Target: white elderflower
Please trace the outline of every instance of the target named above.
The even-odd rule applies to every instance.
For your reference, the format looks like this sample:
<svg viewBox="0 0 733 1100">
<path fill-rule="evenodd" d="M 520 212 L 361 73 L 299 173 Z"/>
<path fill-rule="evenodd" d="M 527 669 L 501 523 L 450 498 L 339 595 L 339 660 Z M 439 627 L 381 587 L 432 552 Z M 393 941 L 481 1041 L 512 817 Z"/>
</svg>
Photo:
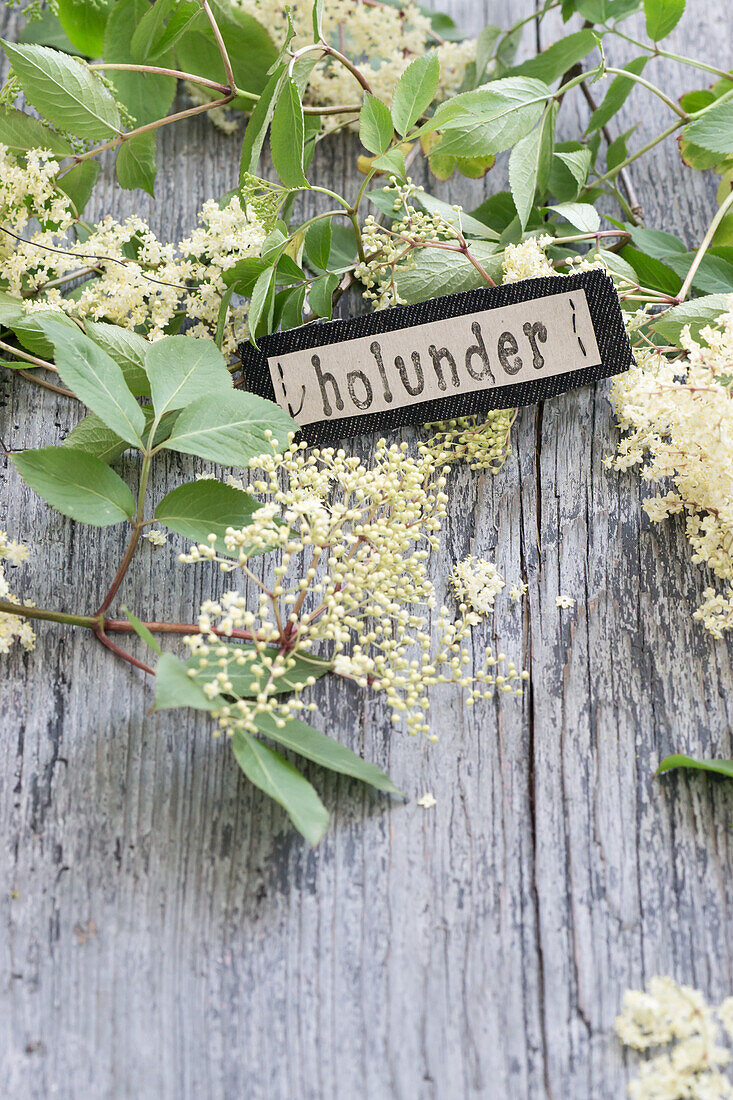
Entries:
<svg viewBox="0 0 733 1100">
<path fill-rule="evenodd" d="M 424 809 L 433 809 L 437 803 L 437 801 L 431 792 L 426 792 L 422 797 L 416 800 L 417 805 Z"/>
<path fill-rule="evenodd" d="M 544 250 L 552 242 L 553 238 L 547 234 L 536 237 L 531 237 L 525 241 L 515 245 L 509 244 L 505 247 L 502 265 L 504 272 L 503 282 L 507 283 L 525 279 L 555 275 L 555 271 L 545 254 Z"/>
<path fill-rule="evenodd" d="M 510 590 L 510 599 L 514 602 L 520 602 L 526 594 L 528 590 L 528 584 L 525 582 L 518 582 L 513 585 Z"/>
<path fill-rule="evenodd" d="M 505 586 L 505 582 L 494 563 L 486 559 L 478 559 L 470 556 L 455 565 L 450 578 L 456 597 L 461 604 L 465 604 L 479 614 L 487 614 L 493 609 L 496 596 Z"/>
<path fill-rule="evenodd" d="M 17 641 L 27 650 L 33 650 L 35 643 L 35 634 L 28 620 L 0 611 L 0 653 L 8 653 L 13 642 Z M 5 576 L 3 561 L 17 567 L 28 558 L 28 550 L 16 541 L 10 539 L 5 532 L 0 530 L 0 599 L 15 603 L 19 602 L 11 591 Z M 33 606 L 29 601 L 24 601 L 25 606 Z"/>
<path fill-rule="evenodd" d="M 561 594 L 556 597 L 555 602 L 557 609 L 571 609 L 575 607 L 575 599 L 567 595 Z"/>
<path fill-rule="evenodd" d="M 152 528 L 144 533 L 142 537 L 146 539 L 155 548 L 159 548 L 165 545 L 168 540 L 168 536 L 166 532 L 160 528 Z"/>
<path fill-rule="evenodd" d="M 212 699 L 222 701 L 213 712 L 222 731 L 255 730 L 257 714 L 268 713 L 278 724 L 307 706 L 302 695 L 315 677 L 297 678 L 289 693 L 278 691 L 279 682 L 298 663 L 327 661 L 334 672 L 384 695 L 395 725 L 405 720 L 409 733 L 430 733 L 425 717 L 430 687 L 451 682 L 468 690 L 467 704 L 501 693 L 521 694 L 522 673 L 502 653 L 495 657 L 489 649 L 474 673 L 475 656 L 464 645 L 479 616 L 466 610 L 457 619 L 438 604 L 426 567 L 430 551 L 438 547 L 438 534 L 447 511 L 446 469 L 425 446 L 411 456 L 407 443 L 390 445 L 380 439 L 371 466 L 340 449 L 322 448 L 305 453 L 305 444 L 291 444 L 284 454 L 263 455 L 252 461 L 253 481 L 245 490 L 259 502 L 246 529 L 227 529 L 224 539 L 230 559 L 217 555 L 213 539 L 192 547 L 180 560 L 187 562 L 213 561 L 226 570 L 241 569 L 257 591 L 254 605 L 237 589 L 202 605 L 198 625 L 201 633 L 186 640 L 200 666 L 193 673 Z M 221 636 L 253 642 L 257 657 L 251 670 L 262 686 L 256 698 L 227 700 L 239 652 L 222 647 Z M 273 581 L 263 582 L 252 559 L 264 550 L 276 551 Z"/>
<path fill-rule="evenodd" d="M 683 514 L 686 534 L 692 549 L 692 561 L 706 566 L 727 585 L 723 592 L 707 587 L 704 601 L 694 615 L 716 638 L 733 625 L 732 589 L 733 573 L 733 414 L 731 365 L 733 361 L 733 310 L 702 330 L 699 341 L 692 338 L 687 328 L 680 339 L 684 355 L 671 360 L 653 348 L 636 350 L 637 365 L 614 380 L 611 395 L 619 426 L 623 432 L 616 455 L 606 461 L 611 468 L 622 471 L 637 465 L 645 482 L 662 483 L 666 490 L 645 501 L 643 506 L 652 522 L 661 522 L 671 515 Z"/>
</svg>

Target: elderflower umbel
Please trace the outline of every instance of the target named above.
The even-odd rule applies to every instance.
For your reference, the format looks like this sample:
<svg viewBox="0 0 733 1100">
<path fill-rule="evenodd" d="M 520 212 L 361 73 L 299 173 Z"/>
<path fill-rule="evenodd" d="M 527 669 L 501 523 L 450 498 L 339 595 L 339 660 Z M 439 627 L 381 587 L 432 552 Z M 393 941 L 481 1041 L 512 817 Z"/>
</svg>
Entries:
<svg viewBox="0 0 733 1100">
<path fill-rule="evenodd" d="M 0 653 L 8 653 L 13 642 L 17 641 L 27 650 L 33 650 L 35 643 L 35 634 L 30 625 L 29 621 L 10 614 L 0 612 Z M 28 557 L 28 549 L 9 538 L 5 532 L 0 530 L 0 599 L 17 602 L 17 599 L 11 592 L 5 576 L 3 561 L 11 565 L 18 566 Z M 32 606 L 29 601 L 25 601 L 25 606 Z"/>
<path fill-rule="evenodd" d="M 214 536 L 180 557 L 183 562 L 215 561 L 227 572 L 239 567 L 259 591 L 253 607 L 237 589 L 203 605 L 199 619 L 201 633 L 186 640 L 198 665 L 190 673 L 219 704 L 214 712 L 223 731 L 254 730 L 261 714 L 281 723 L 304 705 L 300 695 L 316 677 L 298 683 L 290 696 L 278 695 L 278 683 L 300 662 L 312 660 L 316 672 L 325 659 L 337 674 L 384 694 L 396 725 L 405 719 L 410 733 L 427 732 L 428 688 L 439 683 L 455 683 L 469 690 L 468 704 L 498 692 L 521 694 L 520 675 L 512 663 L 488 650 L 476 671 L 472 655 L 463 645 L 479 616 L 463 611 L 456 620 L 445 607 L 438 607 L 426 563 L 446 514 L 445 471 L 425 447 L 410 455 L 407 443 L 389 445 L 381 439 L 370 467 L 339 449 L 327 448 L 304 453 L 306 444 L 291 444 L 284 454 L 273 453 L 250 463 L 258 472 L 247 490 L 261 502 L 248 528 L 227 530 L 224 537 L 228 558 L 216 553 Z M 222 639 L 250 640 L 255 648 L 255 662 L 248 670 L 260 685 L 253 698 L 228 700 L 233 691 L 232 675 L 245 659 L 241 647 L 227 647 Z M 266 585 L 251 568 L 250 559 L 268 548 L 279 551 L 274 583 Z"/>
<path fill-rule="evenodd" d="M 562 609 L 572 609 L 575 605 L 575 599 L 567 595 L 561 594 L 556 597 L 555 602 L 557 608 Z"/>
<path fill-rule="evenodd" d="M 166 532 L 159 528 L 152 528 L 143 534 L 143 537 L 155 548 L 159 548 L 165 545 L 168 540 L 168 536 Z"/>
<path fill-rule="evenodd" d="M 475 58 L 475 41 L 437 43 L 431 35 L 430 19 L 413 0 L 396 6 L 385 4 L 368 5 L 359 0 L 324 0 L 322 15 L 324 38 L 361 67 L 375 95 L 389 102 L 399 77 L 415 57 L 424 54 L 428 47 L 434 47 L 440 66 L 437 98 L 442 99 L 456 93 L 462 84 L 467 63 Z M 327 105 L 359 103 L 363 91 L 353 75 L 341 64 L 326 58 L 319 61 L 311 72 L 305 94 L 306 102 Z M 288 28 L 286 6 L 279 0 L 234 0 L 235 5 L 256 18 L 277 42 L 283 41 Z M 289 8 L 296 34 L 290 49 L 295 49 L 312 42 L 311 4 L 302 3 Z M 323 116 L 324 125 L 337 125 L 341 116 Z"/>
<path fill-rule="evenodd" d="M 538 237 L 530 237 L 525 241 L 515 245 L 511 244 L 506 245 L 502 263 L 504 274 L 503 282 L 507 283 L 532 278 L 549 276 L 557 274 L 545 254 L 545 249 L 554 239 L 548 235 L 542 235 Z"/>
<path fill-rule="evenodd" d="M 470 556 L 456 564 L 451 574 L 451 583 L 457 599 L 462 604 L 466 604 L 477 613 L 486 615 L 493 609 L 496 596 L 505 586 L 505 582 L 494 563 L 485 559 L 477 559 Z"/>
<path fill-rule="evenodd" d="M 520 602 L 526 594 L 528 590 L 528 584 L 525 582 L 517 582 L 510 589 L 509 595 L 512 602 Z"/>
<path fill-rule="evenodd" d="M 733 625 L 733 412 L 731 366 L 733 362 L 733 310 L 702 330 L 699 341 L 692 338 L 687 328 L 679 340 L 685 356 L 671 360 L 657 349 L 636 350 L 637 365 L 613 381 L 611 398 L 620 429 L 626 433 L 619 442 L 617 454 L 606 459 L 607 466 L 622 471 L 637 465 L 645 481 L 666 483 L 672 487 L 644 502 L 643 507 L 653 522 L 660 522 L 672 514 L 684 514 L 686 534 L 693 551 L 692 561 L 704 565 L 727 586 L 722 593 L 709 586 L 695 616 L 717 638 Z"/>
<path fill-rule="evenodd" d="M 651 979 L 643 991 L 627 991 L 624 995 L 621 1014 L 617 1017 L 615 1026 L 618 1037 L 623 1044 L 642 1051 L 673 1044 L 670 1051 L 660 1053 L 639 1066 L 639 1077 L 629 1083 L 628 1093 L 632 1100 L 733 1100 L 733 1086 L 723 1071 L 731 1059 L 730 1051 L 720 1045 L 720 1023 L 733 1035 L 728 1027 L 729 1005 L 733 998 L 729 998 L 716 1009 L 710 1008 L 700 992 L 689 986 L 679 985 L 670 978 L 656 977 Z"/>
</svg>

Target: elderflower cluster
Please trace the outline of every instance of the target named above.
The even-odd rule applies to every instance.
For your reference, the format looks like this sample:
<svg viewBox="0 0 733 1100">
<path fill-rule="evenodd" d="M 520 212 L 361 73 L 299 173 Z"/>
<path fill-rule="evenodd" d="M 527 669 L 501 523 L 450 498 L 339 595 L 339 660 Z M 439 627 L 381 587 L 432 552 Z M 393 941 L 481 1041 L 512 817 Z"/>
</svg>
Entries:
<svg viewBox="0 0 733 1100">
<path fill-rule="evenodd" d="M 477 613 L 485 615 L 490 613 L 493 609 L 496 596 L 505 586 L 505 582 L 494 563 L 486 559 L 479 559 L 469 556 L 456 564 L 450 578 L 455 595 L 460 604 L 465 604 Z"/>
<path fill-rule="evenodd" d="M 429 246 L 431 242 L 443 242 L 460 239 L 459 228 L 437 212 L 427 212 L 416 206 L 412 200 L 422 188 L 409 180 L 404 184 L 392 177 L 385 190 L 394 192 L 394 219 L 389 227 L 384 226 L 372 215 L 368 215 L 362 228 L 362 239 L 365 259 L 354 267 L 354 276 L 364 285 L 363 298 L 374 303 L 375 310 L 406 303 L 399 293 L 398 275 L 414 265 L 414 253 L 419 248 Z M 453 209 L 459 215 L 461 208 L 457 204 Z"/>
<path fill-rule="evenodd" d="M 733 1041 L 733 998 L 727 998 L 716 1010 L 708 1005 L 700 992 L 689 986 L 679 985 L 670 978 L 654 977 L 643 991 L 627 991 L 624 996 L 621 1014 L 616 1019 L 616 1031 L 621 1043 L 641 1051 L 671 1046 L 670 1051 L 657 1054 L 639 1067 L 639 1076 L 629 1084 L 628 1093 L 632 1100 L 684 1100 L 733 1100 L 733 1085 L 724 1071 L 731 1059 L 731 1050 L 720 1045 L 721 1025 L 729 1040 Z"/>
<path fill-rule="evenodd" d="M 428 447 L 446 463 L 464 462 L 473 470 L 486 470 L 495 474 L 500 471 L 511 451 L 510 442 L 511 428 L 516 418 L 516 408 L 492 410 L 483 417 L 469 416 L 426 424 L 424 428 L 438 432 L 429 442 Z"/>
<path fill-rule="evenodd" d="M 244 209 L 236 195 L 223 207 L 213 200 L 204 204 L 193 232 L 176 246 L 159 241 L 142 219 L 134 215 L 121 222 L 105 216 L 83 240 L 74 240 L 69 233 L 75 221 L 71 200 L 52 185 L 57 166 L 42 150 L 27 151 L 28 168 L 19 166 L 5 146 L 0 146 L 0 287 L 15 297 L 24 297 L 26 311 L 59 310 L 81 320 L 102 320 L 140 331 L 153 340 L 165 335 L 171 324 L 184 316 L 193 322 L 189 335 L 210 337 L 215 332 L 221 299 L 226 287 L 222 274 L 243 258 L 260 255 L 266 231 L 253 211 Z M 246 328 L 246 305 L 231 307 L 224 336 L 223 351 L 232 353 Z M 26 229 L 31 218 L 41 225 L 20 242 L 1 230 L 5 227 L 15 234 Z M 84 279 L 73 296 L 64 295 L 65 284 L 76 278 Z"/>
<path fill-rule="evenodd" d="M 487 650 L 478 671 L 472 671 L 473 658 L 463 644 L 480 617 L 464 608 L 457 619 L 437 603 L 426 565 L 446 513 L 445 470 L 424 446 L 411 456 L 406 443 L 391 446 L 380 440 L 371 467 L 333 447 L 304 453 L 305 444 L 291 444 L 285 453 L 263 456 L 251 464 L 262 472 L 246 490 L 262 501 L 247 528 L 225 532 L 226 556 L 217 551 L 215 537 L 180 556 L 183 562 L 216 561 L 224 571 L 240 568 L 260 592 L 255 609 L 238 590 L 203 605 L 199 621 L 200 634 L 187 639 L 194 663 L 190 673 L 218 705 L 214 713 L 222 730 L 253 729 L 264 714 L 280 725 L 304 705 L 301 694 L 316 678 L 288 676 L 310 660 L 315 670 L 325 659 L 336 673 L 385 694 L 395 725 L 405 719 L 410 733 L 427 732 L 428 689 L 438 683 L 455 683 L 469 689 L 469 703 L 498 691 L 521 694 L 520 675 L 513 664 Z M 251 697 L 229 700 L 238 670 L 247 659 L 241 650 L 221 644 L 227 638 L 253 641 L 257 656 L 247 670 L 258 686 Z M 280 552 L 272 585 L 265 584 L 250 567 L 253 555 L 275 548 Z M 295 689 L 284 698 L 282 684 Z"/>
<path fill-rule="evenodd" d="M 324 38 L 361 68 L 374 94 L 389 103 L 399 78 L 412 60 L 434 46 L 440 65 L 437 99 L 448 98 L 459 90 L 464 78 L 466 66 L 475 56 L 475 41 L 437 43 L 431 34 L 430 20 L 413 0 L 397 6 L 372 0 L 324 0 L 322 24 Z M 327 58 L 318 62 L 310 75 L 306 95 L 306 102 L 325 106 L 358 104 L 363 91 L 352 73 L 340 63 Z M 276 42 L 284 41 L 288 28 L 286 6 L 278 0 L 234 0 L 235 4 L 260 22 Z M 303 3 L 290 7 L 295 35 L 290 48 L 295 50 L 313 41 L 311 4 Z M 339 123 L 339 116 L 324 116 L 324 124 L 334 126 Z"/>
<path fill-rule="evenodd" d="M 554 238 L 548 235 L 542 235 L 537 237 L 531 237 L 519 244 L 507 244 L 504 250 L 502 265 L 504 275 L 503 282 L 507 283 L 532 278 L 556 275 L 557 273 L 545 255 L 545 250 Z"/>
<path fill-rule="evenodd" d="M 28 621 L 11 614 L 0 612 L 0 653 L 8 653 L 13 642 L 17 641 L 27 650 L 33 650 L 35 643 L 35 635 Z M 18 566 L 28 557 L 28 549 L 10 538 L 0 529 L 0 599 L 18 603 L 17 598 L 11 592 L 5 576 L 3 562 L 7 562 L 11 565 Z M 25 606 L 32 606 L 26 601 Z"/>
<path fill-rule="evenodd" d="M 672 486 L 643 504 L 652 522 L 660 522 L 672 514 L 683 514 L 693 562 L 705 565 L 728 586 L 724 594 L 707 587 L 704 602 L 694 615 L 717 638 L 733 624 L 733 412 L 731 368 L 733 364 L 733 310 L 702 330 L 699 342 L 685 329 L 680 340 L 685 356 L 672 360 L 653 348 L 636 351 L 637 365 L 613 381 L 612 400 L 620 428 L 626 433 L 619 443 L 617 454 L 606 459 L 607 466 L 620 471 L 639 465 L 643 479 Z"/>
</svg>

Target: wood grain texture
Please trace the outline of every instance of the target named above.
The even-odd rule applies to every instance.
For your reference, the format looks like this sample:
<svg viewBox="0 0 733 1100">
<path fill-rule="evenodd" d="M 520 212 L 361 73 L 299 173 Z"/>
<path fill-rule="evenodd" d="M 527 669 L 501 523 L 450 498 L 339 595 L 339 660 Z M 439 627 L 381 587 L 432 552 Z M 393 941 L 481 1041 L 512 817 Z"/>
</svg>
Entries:
<svg viewBox="0 0 733 1100">
<path fill-rule="evenodd" d="M 733 989 L 733 785 L 703 775 L 650 778 L 659 759 L 672 750 L 731 757 L 732 676 L 728 646 L 711 641 L 690 618 L 706 579 L 690 558 L 680 523 L 651 527 L 639 508 L 645 490 L 636 475 L 608 473 L 601 463 L 616 439 L 604 383 L 522 412 L 514 431 L 514 454 L 496 478 L 461 470 L 452 476 L 450 515 L 433 575 L 442 590 L 453 561 L 469 552 L 495 556 L 504 577 L 530 584 L 524 608 L 505 600 L 483 635 L 532 673 L 526 698 L 466 709 L 459 691 L 434 690 L 430 721 L 441 739 L 433 746 L 391 730 L 381 701 L 321 680 L 315 692 L 321 727 L 387 769 L 413 801 L 392 806 L 355 783 L 307 769 L 334 814 L 333 828 L 314 852 L 293 833 L 283 813 L 241 779 L 229 752 L 198 716 L 182 712 L 148 717 L 150 685 L 86 637 L 61 628 L 40 628 L 37 652 L 3 659 L 0 704 L 0 1092 L 13 1097 L 300 1100 L 489 1098 L 493 1100 L 620 1100 L 636 1058 L 623 1055 L 611 1030 L 623 991 L 658 973 L 671 974 L 720 999 Z M 0 524 L 35 548 L 18 584 L 39 604 L 75 608 L 81 592 L 90 609 L 106 588 L 120 553 L 121 532 L 82 530 L 43 506 L 7 465 L 0 465 Z M 91 214 L 137 212 L 171 240 L 190 232 L 200 203 L 236 183 L 238 145 L 198 119 L 165 132 L 157 202 L 118 191 L 108 164 Z M 649 224 L 698 240 L 714 208 L 715 181 L 682 168 L 673 143 L 659 148 L 633 173 Z M 155 552 L 145 547 L 119 599 L 151 617 L 189 618 L 220 581 L 207 571 L 175 566 L 176 545 Z M 70 405 L 5 373 L 0 378 L 0 436 L 10 448 L 58 442 L 77 419 Z M 692 0 L 675 44 L 716 64 L 729 63 L 730 19 L 724 8 Z M 529 1 L 444 2 L 468 30 L 519 18 Z M 338 188 L 354 184 L 356 144 L 335 138 L 319 150 L 318 173 Z M 507 184 L 501 164 L 481 182 L 451 182 L 437 191 L 470 207 Z M 642 94 L 629 101 L 624 116 L 640 143 L 662 125 L 662 113 Z M 182 456 L 168 456 L 153 486 L 157 498 L 201 467 Z M 672 89 L 693 86 L 694 74 L 654 61 Z M 575 611 L 556 610 L 557 593 L 575 597 Z M 430 789 L 438 800 L 427 812 L 414 799 Z M 571 104 L 561 114 L 567 135 L 577 126 Z M 542 28 L 544 44 L 559 36 L 558 22 Z"/>
</svg>

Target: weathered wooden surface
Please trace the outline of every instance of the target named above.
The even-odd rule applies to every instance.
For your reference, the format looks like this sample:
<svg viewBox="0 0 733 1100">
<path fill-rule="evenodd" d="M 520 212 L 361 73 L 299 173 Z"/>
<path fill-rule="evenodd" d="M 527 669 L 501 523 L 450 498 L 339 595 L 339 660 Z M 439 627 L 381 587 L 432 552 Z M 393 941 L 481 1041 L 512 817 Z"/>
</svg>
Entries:
<svg viewBox="0 0 733 1100">
<path fill-rule="evenodd" d="M 689 617 L 704 584 L 677 523 L 653 529 L 641 514 L 639 478 L 608 473 L 600 462 L 616 440 L 603 384 L 522 412 L 516 427 L 514 455 L 496 478 L 460 471 L 451 482 L 451 513 L 434 576 L 442 586 L 452 561 L 470 551 L 494 555 L 509 581 L 525 576 L 530 592 L 524 611 L 504 601 L 488 633 L 533 676 L 525 700 L 466 709 L 457 690 L 434 691 L 435 746 L 390 732 L 382 703 L 341 686 L 318 685 L 322 727 L 386 767 L 413 800 L 394 807 L 355 784 L 310 772 L 334 813 L 334 827 L 316 852 L 294 835 L 281 812 L 240 779 L 229 752 L 194 714 L 148 716 L 149 685 L 89 639 L 59 628 L 40 629 L 37 653 L 4 659 L 0 687 L 0 1071 L 3 1095 L 24 1098 L 334 1098 L 535 1098 L 611 1100 L 622 1097 L 630 1068 L 611 1031 L 622 992 L 664 972 L 721 997 L 733 987 L 733 785 L 700 776 L 650 779 L 657 761 L 672 749 L 729 757 L 733 679 L 726 645 L 710 641 Z M 35 547 L 23 594 L 55 607 L 93 606 L 115 567 L 121 533 L 80 531 L 48 510 L 0 464 L 0 524 Z M 237 175 L 236 144 L 201 121 L 166 132 L 158 204 L 118 192 L 108 172 L 93 212 L 138 210 L 174 240 L 190 229 L 200 202 L 231 187 Z M 658 149 L 634 174 L 648 221 L 697 241 L 713 210 L 715 182 L 682 169 L 671 145 Z M 210 573 L 176 566 L 168 548 L 143 553 L 120 598 L 153 617 L 188 618 L 217 582 Z M 32 446 L 60 440 L 76 416 L 67 404 L 4 374 L 0 380 L 0 435 L 10 447 Z M 715 63 L 729 61 L 730 17 L 719 7 L 692 0 L 677 41 Z M 450 8 L 469 30 L 518 18 L 524 5 L 507 0 L 455 1 Z M 335 139 L 320 152 L 320 169 L 337 186 L 354 178 L 354 143 Z M 639 143 L 662 124 L 656 105 L 641 95 L 625 111 Z M 450 183 L 442 192 L 471 206 L 505 184 L 499 167 L 482 184 Z M 161 494 L 195 467 L 173 456 L 154 488 Z M 668 88 L 689 86 L 695 75 L 668 67 Z M 414 799 L 428 789 L 438 798 L 435 810 L 423 811 Z M 558 592 L 576 597 L 575 612 L 556 611 Z M 559 28 L 547 22 L 541 40 L 551 41 Z"/>
</svg>

